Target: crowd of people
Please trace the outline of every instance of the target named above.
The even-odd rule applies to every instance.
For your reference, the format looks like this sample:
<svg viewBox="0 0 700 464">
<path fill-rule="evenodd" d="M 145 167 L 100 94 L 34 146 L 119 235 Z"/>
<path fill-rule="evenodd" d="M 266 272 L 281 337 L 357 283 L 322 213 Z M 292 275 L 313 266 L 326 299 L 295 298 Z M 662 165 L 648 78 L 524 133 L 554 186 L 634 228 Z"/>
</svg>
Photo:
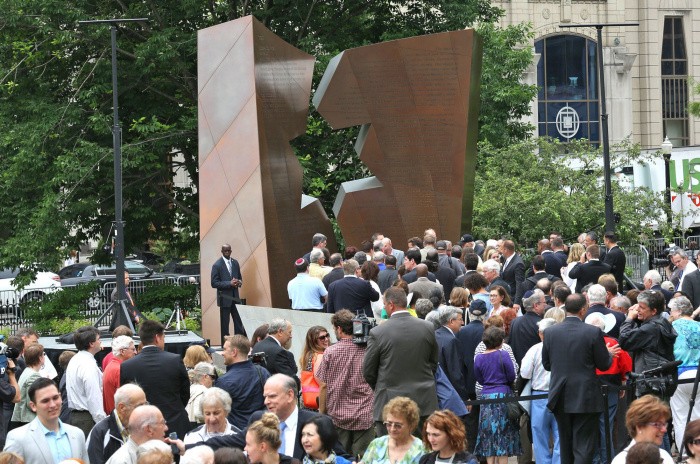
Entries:
<svg viewBox="0 0 700 464">
<path fill-rule="evenodd" d="M 287 286 L 293 310 L 331 312 L 330 327 L 314 326 L 306 331 L 303 350 L 297 360 L 289 350 L 294 328 L 288 320 L 276 318 L 257 328 L 250 339 L 241 332 L 233 298 L 220 298 L 222 322 L 234 318 L 234 335 L 223 334 L 221 352 L 226 370 L 218 370 L 212 360 L 213 349 L 194 343 L 183 356 L 165 351 L 164 325 L 152 320 L 140 321 L 138 354 L 130 328 L 115 327 L 110 352 L 104 359 L 99 330 L 88 326 L 74 332 L 76 351 L 63 353 L 55 370 L 31 328 L 20 331 L 6 341 L 23 355 L 10 361 L 0 384 L 2 408 L 0 462 L 180 463 L 347 464 L 505 463 L 509 457 L 539 464 L 624 462 L 672 462 L 671 452 L 682 454 L 693 464 L 700 449 L 700 404 L 686 428 L 693 385 L 676 381 L 695 378 L 700 357 L 700 304 L 690 290 L 697 276 L 682 250 L 674 250 L 671 260 L 680 272 L 670 273 L 671 291 L 656 270 L 644 275 L 644 289 L 622 293 L 625 257 L 613 233 L 606 233 L 601 246 L 595 233 L 586 233 L 568 247 L 557 233 L 539 242 L 536 256 L 525 260 L 510 240 L 475 241 L 468 233 L 455 245 L 427 229 L 423 238 L 409 238 L 406 251 L 396 250 L 389 238 L 377 233 L 360 247 L 329 255 L 322 234 L 312 237 L 312 250 L 293 264 L 298 274 Z M 212 285 L 237 293 L 243 281 L 229 245 L 222 248 L 222 258 L 214 265 Z M 517 407 L 516 395 L 540 395 Z M 357 313 L 377 322 L 358 321 Z"/>
</svg>

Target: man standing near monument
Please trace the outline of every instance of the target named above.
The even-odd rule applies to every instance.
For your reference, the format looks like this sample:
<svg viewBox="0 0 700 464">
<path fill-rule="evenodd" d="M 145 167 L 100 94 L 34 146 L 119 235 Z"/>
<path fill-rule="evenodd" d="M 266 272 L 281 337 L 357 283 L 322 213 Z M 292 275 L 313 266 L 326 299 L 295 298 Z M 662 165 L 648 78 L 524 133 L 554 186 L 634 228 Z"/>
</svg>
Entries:
<svg viewBox="0 0 700 464">
<path fill-rule="evenodd" d="M 318 312 L 323 311 L 323 304 L 328 293 L 325 287 L 321 281 L 309 275 L 308 264 L 302 257 L 295 262 L 295 269 L 298 275 L 287 284 L 288 295 L 291 302 L 291 308 L 295 310 L 301 310 L 314 311 Z"/>
<path fill-rule="evenodd" d="M 212 267 L 211 278 L 211 286 L 217 289 L 217 304 L 220 308 L 221 341 L 223 343 L 225 336 L 229 335 L 229 315 L 233 320 L 235 334 L 247 335 L 241 319 L 236 307 L 236 302 L 239 301 L 239 289 L 242 285 L 242 278 L 238 261 L 235 259 L 231 258 L 232 249 L 230 244 L 224 244 L 221 249 L 222 257 L 217 260 Z"/>
</svg>

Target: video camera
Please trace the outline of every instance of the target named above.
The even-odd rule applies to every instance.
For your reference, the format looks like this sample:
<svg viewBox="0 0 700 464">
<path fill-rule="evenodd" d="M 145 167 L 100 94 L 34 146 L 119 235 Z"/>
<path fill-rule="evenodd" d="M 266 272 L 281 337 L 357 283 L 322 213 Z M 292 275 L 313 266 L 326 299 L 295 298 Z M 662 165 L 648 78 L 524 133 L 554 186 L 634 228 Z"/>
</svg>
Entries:
<svg viewBox="0 0 700 464">
<path fill-rule="evenodd" d="M 630 378 L 636 385 L 637 396 L 649 394 L 664 398 L 671 398 L 677 387 L 677 367 L 683 362 L 678 360 L 666 363 L 638 374 L 630 371 Z"/>
<path fill-rule="evenodd" d="M 352 336 L 352 340 L 354 344 L 363 346 L 367 344 L 370 330 L 377 325 L 375 321 L 368 318 L 362 311 L 358 311 L 356 315 L 352 320 L 353 327 Z"/>
<path fill-rule="evenodd" d="M 15 360 L 19 357 L 20 353 L 16 348 L 10 347 L 4 343 L 5 337 L 4 335 L 0 335 L 0 375 L 4 375 L 8 366 L 8 358 Z"/>
<path fill-rule="evenodd" d="M 255 353 L 249 354 L 248 359 L 252 361 L 255 364 L 257 364 L 263 367 L 267 368 L 266 357 L 266 353 L 264 352 L 259 352 Z"/>
</svg>

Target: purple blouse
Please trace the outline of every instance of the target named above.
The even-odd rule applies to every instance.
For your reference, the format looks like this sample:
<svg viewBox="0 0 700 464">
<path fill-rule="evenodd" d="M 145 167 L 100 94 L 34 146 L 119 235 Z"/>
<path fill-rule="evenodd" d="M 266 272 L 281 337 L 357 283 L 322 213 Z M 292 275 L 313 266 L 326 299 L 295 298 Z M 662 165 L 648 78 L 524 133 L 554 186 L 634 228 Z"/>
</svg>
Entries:
<svg viewBox="0 0 700 464">
<path fill-rule="evenodd" d="M 476 356 L 474 362 L 474 367 L 476 379 L 483 386 L 482 395 L 497 393 L 510 393 L 511 391 L 509 384 L 515 380 L 515 371 L 511 360 L 505 351 L 498 350 L 488 353 L 483 353 Z"/>
</svg>

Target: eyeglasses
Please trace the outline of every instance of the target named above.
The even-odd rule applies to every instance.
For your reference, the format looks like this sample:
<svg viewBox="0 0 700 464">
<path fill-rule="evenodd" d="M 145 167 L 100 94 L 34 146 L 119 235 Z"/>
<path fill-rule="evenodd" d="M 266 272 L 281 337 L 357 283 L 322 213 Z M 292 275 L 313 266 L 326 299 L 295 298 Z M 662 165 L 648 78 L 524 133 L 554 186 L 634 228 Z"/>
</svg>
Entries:
<svg viewBox="0 0 700 464">
<path fill-rule="evenodd" d="M 489 298 L 497 298 L 501 295 L 497 294 L 491 294 L 490 293 Z"/>
<path fill-rule="evenodd" d="M 646 424 L 647 426 L 651 426 L 655 428 L 660 430 L 665 429 L 667 429 L 667 423 L 665 422 L 651 422 Z"/>
<path fill-rule="evenodd" d="M 402 429 L 404 425 L 404 424 L 396 422 L 385 421 L 383 424 L 387 429 L 394 428 L 398 430 Z"/>
<path fill-rule="evenodd" d="M 692 444 L 696 446 L 700 446 L 700 439 L 694 439 L 689 441 L 689 444 Z"/>
<path fill-rule="evenodd" d="M 320 340 L 325 340 L 329 338 L 331 336 L 328 334 L 323 334 L 325 335 L 321 335 L 317 338 Z"/>
</svg>

